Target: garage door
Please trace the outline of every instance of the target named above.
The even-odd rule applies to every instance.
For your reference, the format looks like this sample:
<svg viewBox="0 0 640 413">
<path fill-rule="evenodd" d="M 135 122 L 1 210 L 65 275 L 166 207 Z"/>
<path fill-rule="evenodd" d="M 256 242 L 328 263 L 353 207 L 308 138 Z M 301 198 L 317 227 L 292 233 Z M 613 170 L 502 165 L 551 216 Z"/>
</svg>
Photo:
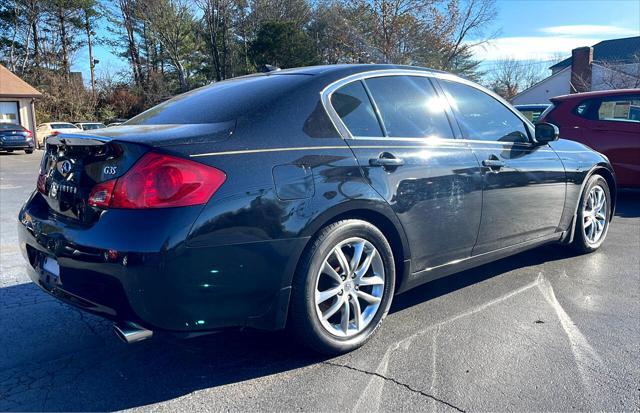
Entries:
<svg viewBox="0 0 640 413">
<path fill-rule="evenodd" d="M 7 123 L 14 123 L 19 124 L 18 106 L 18 102 L 0 102 L 0 122 Z"/>
</svg>

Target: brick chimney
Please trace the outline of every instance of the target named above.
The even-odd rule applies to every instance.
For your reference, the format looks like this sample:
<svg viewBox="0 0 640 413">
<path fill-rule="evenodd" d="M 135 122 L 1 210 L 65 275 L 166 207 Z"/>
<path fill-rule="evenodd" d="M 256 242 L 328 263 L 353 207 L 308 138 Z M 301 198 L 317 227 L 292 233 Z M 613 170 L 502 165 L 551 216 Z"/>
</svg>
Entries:
<svg viewBox="0 0 640 413">
<path fill-rule="evenodd" d="M 591 90 L 592 73 L 593 47 L 581 47 L 572 50 L 571 81 L 570 93 L 575 93 L 586 92 Z"/>
</svg>

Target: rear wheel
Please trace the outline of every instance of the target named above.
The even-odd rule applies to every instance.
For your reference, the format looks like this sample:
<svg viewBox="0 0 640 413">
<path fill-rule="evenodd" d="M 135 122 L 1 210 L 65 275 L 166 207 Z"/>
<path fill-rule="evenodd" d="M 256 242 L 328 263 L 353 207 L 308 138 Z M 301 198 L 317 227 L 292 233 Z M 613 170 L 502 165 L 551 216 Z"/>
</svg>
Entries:
<svg viewBox="0 0 640 413">
<path fill-rule="evenodd" d="M 383 234 L 372 224 L 359 220 L 343 220 L 328 226 L 321 230 L 304 256 L 294 280 L 290 316 L 290 326 L 299 340 L 312 349 L 325 354 L 336 354 L 350 351 L 364 344 L 371 336 L 387 314 L 391 303 L 395 285 L 395 266 L 391 248 Z"/>
<path fill-rule="evenodd" d="M 611 214 L 611 197 L 609 188 L 605 179 L 599 175 L 592 175 L 586 184 L 578 207 L 576 226 L 572 247 L 578 251 L 584 253 L 592 252 L 599 248 L 605 240 L 608 231 Z"/>
</svg>

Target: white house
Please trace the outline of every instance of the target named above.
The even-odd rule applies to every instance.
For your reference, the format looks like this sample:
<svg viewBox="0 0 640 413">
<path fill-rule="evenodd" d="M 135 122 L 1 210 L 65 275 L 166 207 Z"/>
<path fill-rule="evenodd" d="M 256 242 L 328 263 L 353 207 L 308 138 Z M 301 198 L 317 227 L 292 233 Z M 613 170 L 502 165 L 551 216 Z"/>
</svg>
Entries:
<svg viewBox="0 0 640 413">
<path fill-rule="evenodd" d="M 548 77 L 516 95 L 512 100 L 512 104 L 529 104 L 548 103 L 550 98 L 565 94 L 600 90 L 630 88 L 640 88 L 640 36 L 627 38 L 617 39 L 603 41 L 591 47 L 583 47 L 572 50 L 572 56 L 550 67 L 552 74 Z"/>
</svg>

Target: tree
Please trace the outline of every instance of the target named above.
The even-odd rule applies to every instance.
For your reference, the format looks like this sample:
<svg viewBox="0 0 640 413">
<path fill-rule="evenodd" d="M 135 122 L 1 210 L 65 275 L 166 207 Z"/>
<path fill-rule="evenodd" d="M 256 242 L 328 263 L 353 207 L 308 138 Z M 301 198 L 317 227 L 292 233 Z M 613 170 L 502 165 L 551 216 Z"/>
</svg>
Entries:
<svg viewBox="0 0 640 413">
<path fill-rule="evenodd" d="M 167 57 L 177 76 L 179 84 L 179 89 L 182 93 L 188 90 L 187 77 L 188 77 L 187 58 L 191 61 L 198 56 L 200 49 L 195 33 L 196 28 L 193 14 L 188 0 L 147 0 L 140 4 L 141 16 L 148 25 L 162 47 L 162 51 Z"/>
<path fill-rule="evenodd" d="M 504 98 L 510 100 L 520 92 L 532 86 L 546 77 L 546 67 L 549 62 L 541 61 L 527 61 L 517 60 L 511 57 L 502 59 L 496 62 L 487 81 L 489 87 L 495 92 Z"/>
<path fill-rule="evenodd" d="M 291 22 L 274 22 L 264 23 L 261 27 L 257 34 L 256 39 L 250 44 L 250 52 L 254 61 L 257 66 L 268 64 L 283 68 L 287 68 L 312 65 L 319 62 L 313 41 L 306 33 L 301 30 L 296 28 L 295 24 Z"/>
<path fill-rule="evenodd" d="M 234 26 L 237 21 L 237 17 L 239 5 L 237 0 L 198 0 L 197 3 L 203 14 L 203 29 L 207 42 L 212 68 L 212 77 L 217 81 L 223 80 L 229 77 L 233 44 L 232 32 L 235 28 Z"/>
<path fill-rule="evenodd" d="M 600 66 L 602 71 L 601 82 L 607 89 L 621 89 L 640 88 L 640 52 L 637 52 L 630 60 L 624 61 L 595 62 L 593 66 Z"/>
</svg>

